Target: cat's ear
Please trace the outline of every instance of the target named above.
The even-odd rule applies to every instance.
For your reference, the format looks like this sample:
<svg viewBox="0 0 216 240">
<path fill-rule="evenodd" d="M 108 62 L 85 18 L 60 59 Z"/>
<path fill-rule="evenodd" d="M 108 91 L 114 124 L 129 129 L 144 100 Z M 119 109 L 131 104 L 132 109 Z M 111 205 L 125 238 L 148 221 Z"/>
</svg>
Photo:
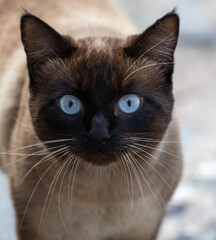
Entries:
<svg viewBox="0 0 216 240">
<path fill-rule="evenodd" d="M 173 61 L 173 54 L 176 47 L 177 42 L 179 33 L 179 18 L 177 14 L 176 14 L 174 10 L 158 20 L 151 26 L 145 31 L 142 34 L 129 37 L 124 47 L 124 50 L 127 55 L 134 58 L 140 58 L 143 56 L 148 56 L 152 59 L 158 61 Z"/>
<path fill-rule="evenodd" d="M 22 16 L 21 21 L 21 37 L 27 57 L 28 64 L 32 65 L 36 64 L 43 63 L 49 59 L 57 57 L 66 58 L 73 54 L 76 49 L 76 45 L 71 38 L 62 36 L 47 24 L 37 17 L 29 13 L 27 13 Z"/>
</svg>

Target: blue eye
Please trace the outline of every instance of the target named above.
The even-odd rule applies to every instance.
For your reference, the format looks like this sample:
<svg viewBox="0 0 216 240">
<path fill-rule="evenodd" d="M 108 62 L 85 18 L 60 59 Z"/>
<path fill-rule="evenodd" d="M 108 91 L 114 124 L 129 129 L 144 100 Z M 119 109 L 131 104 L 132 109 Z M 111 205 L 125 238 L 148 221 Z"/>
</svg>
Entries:
<svg viewBox="0 0 216 240">
<path fill-rule="evenodd" d="M 67 114 L 72 115 L 76 114 L 80 112 L 82 108 L 82 104 L 80 100 L 76 97 L 71 95 L 66 95 L 62 97 L 61 96 L 59 104 L 62 111 Z"/>
<path fill-rule="evenodd" d="M 133 113 L 136 111 L 137 111 L 140 106 L 141 102 L 140 97 L 134 94 L 128 94 L 130 95 L 126 95 L 121 98 L 118 103 L 118 106 L 121 111 L 128 114 Z"/>
</svg>

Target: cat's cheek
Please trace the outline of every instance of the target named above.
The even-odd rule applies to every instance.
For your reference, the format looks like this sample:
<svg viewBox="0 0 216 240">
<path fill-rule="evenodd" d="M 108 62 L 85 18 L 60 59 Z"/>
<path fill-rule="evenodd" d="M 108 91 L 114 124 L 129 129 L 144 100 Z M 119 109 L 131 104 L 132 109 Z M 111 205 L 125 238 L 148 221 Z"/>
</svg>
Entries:
<svg viewBox="0 0 216 240">
<path fill-rule="evenodd" d="M 78 132 L 81 132 L 82 126 L 82 118 L 83 112 L 75 115 L 74 116 L 68 115 L 60 110 L 61 109 L 54 107 L 56 106 L 51 106 L 47 107 L 42 108 L 36 115 L 32 115 L 32 119 L 35 130 L 35 131 L 40 139 L 44 140 L 61 138 L 66 134 L 73 136 L 78 134 Z"/>
</svg>

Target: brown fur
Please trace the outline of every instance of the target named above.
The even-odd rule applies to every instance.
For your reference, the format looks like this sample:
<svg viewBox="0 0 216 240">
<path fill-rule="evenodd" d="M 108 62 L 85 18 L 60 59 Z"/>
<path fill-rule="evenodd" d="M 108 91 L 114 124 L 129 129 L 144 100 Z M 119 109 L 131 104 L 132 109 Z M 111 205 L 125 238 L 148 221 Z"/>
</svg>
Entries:
<svg viewBox="0 0 216 240">
<path fill-rule="evenodd" d="M 72 240 L 88 240 L 92 239 L 105 240 L 146 240 L 155 239 L 165 206 L 180 179 L 182 166 L 180 146 L 171 142 L 179 142 L 178 128 L 173 111 L 172 80 L 173 64 L 173 56 L 178 36 L 178 16 L 174 13 L 170 13 L 140 35 L 132 35 L 137 31 L 125 17 L 118 12 L 108 1 L 95 0 L 79 1 L 75 0 L 47 1 L 44 7 L 44 1 L 28 1 L 22 0 L 21 5 L 50 24 L 60 33 L 72 36 L 63 37 L 48 30 L 44 23 L 28 14 L 22 18 L 22 40 L 26 51 L 30 81 L 30 95 L 28 90 L 29 82 L 18 31 L 19 13 L 15 1 L 0 1 L 0 24 L 10 15 L 10 20 L 5 26 L 0 39 L 0 49 L 2 49 L 0 71 L 0 151 L 3 152 L 44 141 L 62 138 L 64 126 L 52 122 L 52 105 L 47 113 L 46 109 L 54 95 L 58 105 L 58 100 L 64 78 L 68 89 L 77 93 L 84 106 L 82 117 L 87 115 L 85 122 L 92 118 L 97 110 L 86 113 L 90 102 L 95 109 L 102 109 L 112 129 L 116 118 L 123 123 L 129 121 L 129 126 L 118 134 L 116 142 L 126 151 L 126 145 L 134 143 L 133 139 L 126 140 L 121 134 L 133 125 L 139 129 L 141 123 L 149 128 L 139 135 L 126 132 L 126 136 L 161 140 L 146 142 L 148 155 L 137 149 L 136 160 L 144 170 L 140 171 L 135 167 L 135 171 L 140 178 L 144 196 L 139 186 L 139 179 L 131 175 L 115 154 L 93 153 L 84 153 L 85 146 L 75 153 L 80 159 L 79 164 L 62 165 L 64 158 L 52 165 L 51 171 L 47 171 L 58 156 L 35 167 L 22 183 L 16 184 L 42 157 L 35 154 L 15 162 L 20 157 L 12 154 L 0 155 L 4 165 L 9 164 L 5 169 L 10 179 L 11 192 L 17 214 L 17 231 L 20 240 Z M 133 91 L 142 96 L 143 106 L 150 106 L 145 119 L 140 112 L 128 116 L 119 111 L 117 104 L 120 97 Z M 37 151 L 59 145 L 55 144 L 35 146 L 14 153 L 32 154 Z M 51 198 L 46 199 L 58 169 L 62 169 Z M 133 188 L 133 201 L 128 196 L 126 171 L 128 176 L 129 188 Z M 74 180 L 72 203 L 72 209 L 70 205 L 71 184 Z M 76 167 L 76 178 L 70 180 L 70 171 L 74 172 Z M 147 65 L 151 66 L 137 71 L 137 69 Z M 146 158 L 147 162 L 143 162 L 139 156 Z M 149 49 L 161 41 L 156 48 Z M 56 47 L 55 42 L 59 43 L 62 47 Z M 155 159 L 163 160 L 160 165 Z M 112 152 L 117 148 L 114 143 Z M 43 43 L 49 44 L 45 49 Z M 136 142 L 142 145 L 142 140 Z M 69 128 L 67 133 L 72 135 Z M 58 120 L 58 113 L 54 118 Z M 156 151 L 150 148 L 157 147 Z"/>
</svg>

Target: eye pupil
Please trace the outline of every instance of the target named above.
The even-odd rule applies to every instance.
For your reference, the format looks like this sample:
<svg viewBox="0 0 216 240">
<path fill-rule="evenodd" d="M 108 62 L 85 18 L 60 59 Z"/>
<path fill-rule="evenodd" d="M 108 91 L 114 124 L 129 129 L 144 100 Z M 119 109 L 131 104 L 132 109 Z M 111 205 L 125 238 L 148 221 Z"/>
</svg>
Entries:
<svg viewBox="0 0 216 240">
<path fill-rule="evenodd" d="M 70 109 L 73 105 L 73 102 L 71 101 L 69 101 L 68 106 Z"/>
<path fill-rule="evenodd" d="M 131 103 L 132 104 L 130 99 L 129 101 L 128 99 L 127 103 L 129 107 L 131 107 Z"/>
</svg>

